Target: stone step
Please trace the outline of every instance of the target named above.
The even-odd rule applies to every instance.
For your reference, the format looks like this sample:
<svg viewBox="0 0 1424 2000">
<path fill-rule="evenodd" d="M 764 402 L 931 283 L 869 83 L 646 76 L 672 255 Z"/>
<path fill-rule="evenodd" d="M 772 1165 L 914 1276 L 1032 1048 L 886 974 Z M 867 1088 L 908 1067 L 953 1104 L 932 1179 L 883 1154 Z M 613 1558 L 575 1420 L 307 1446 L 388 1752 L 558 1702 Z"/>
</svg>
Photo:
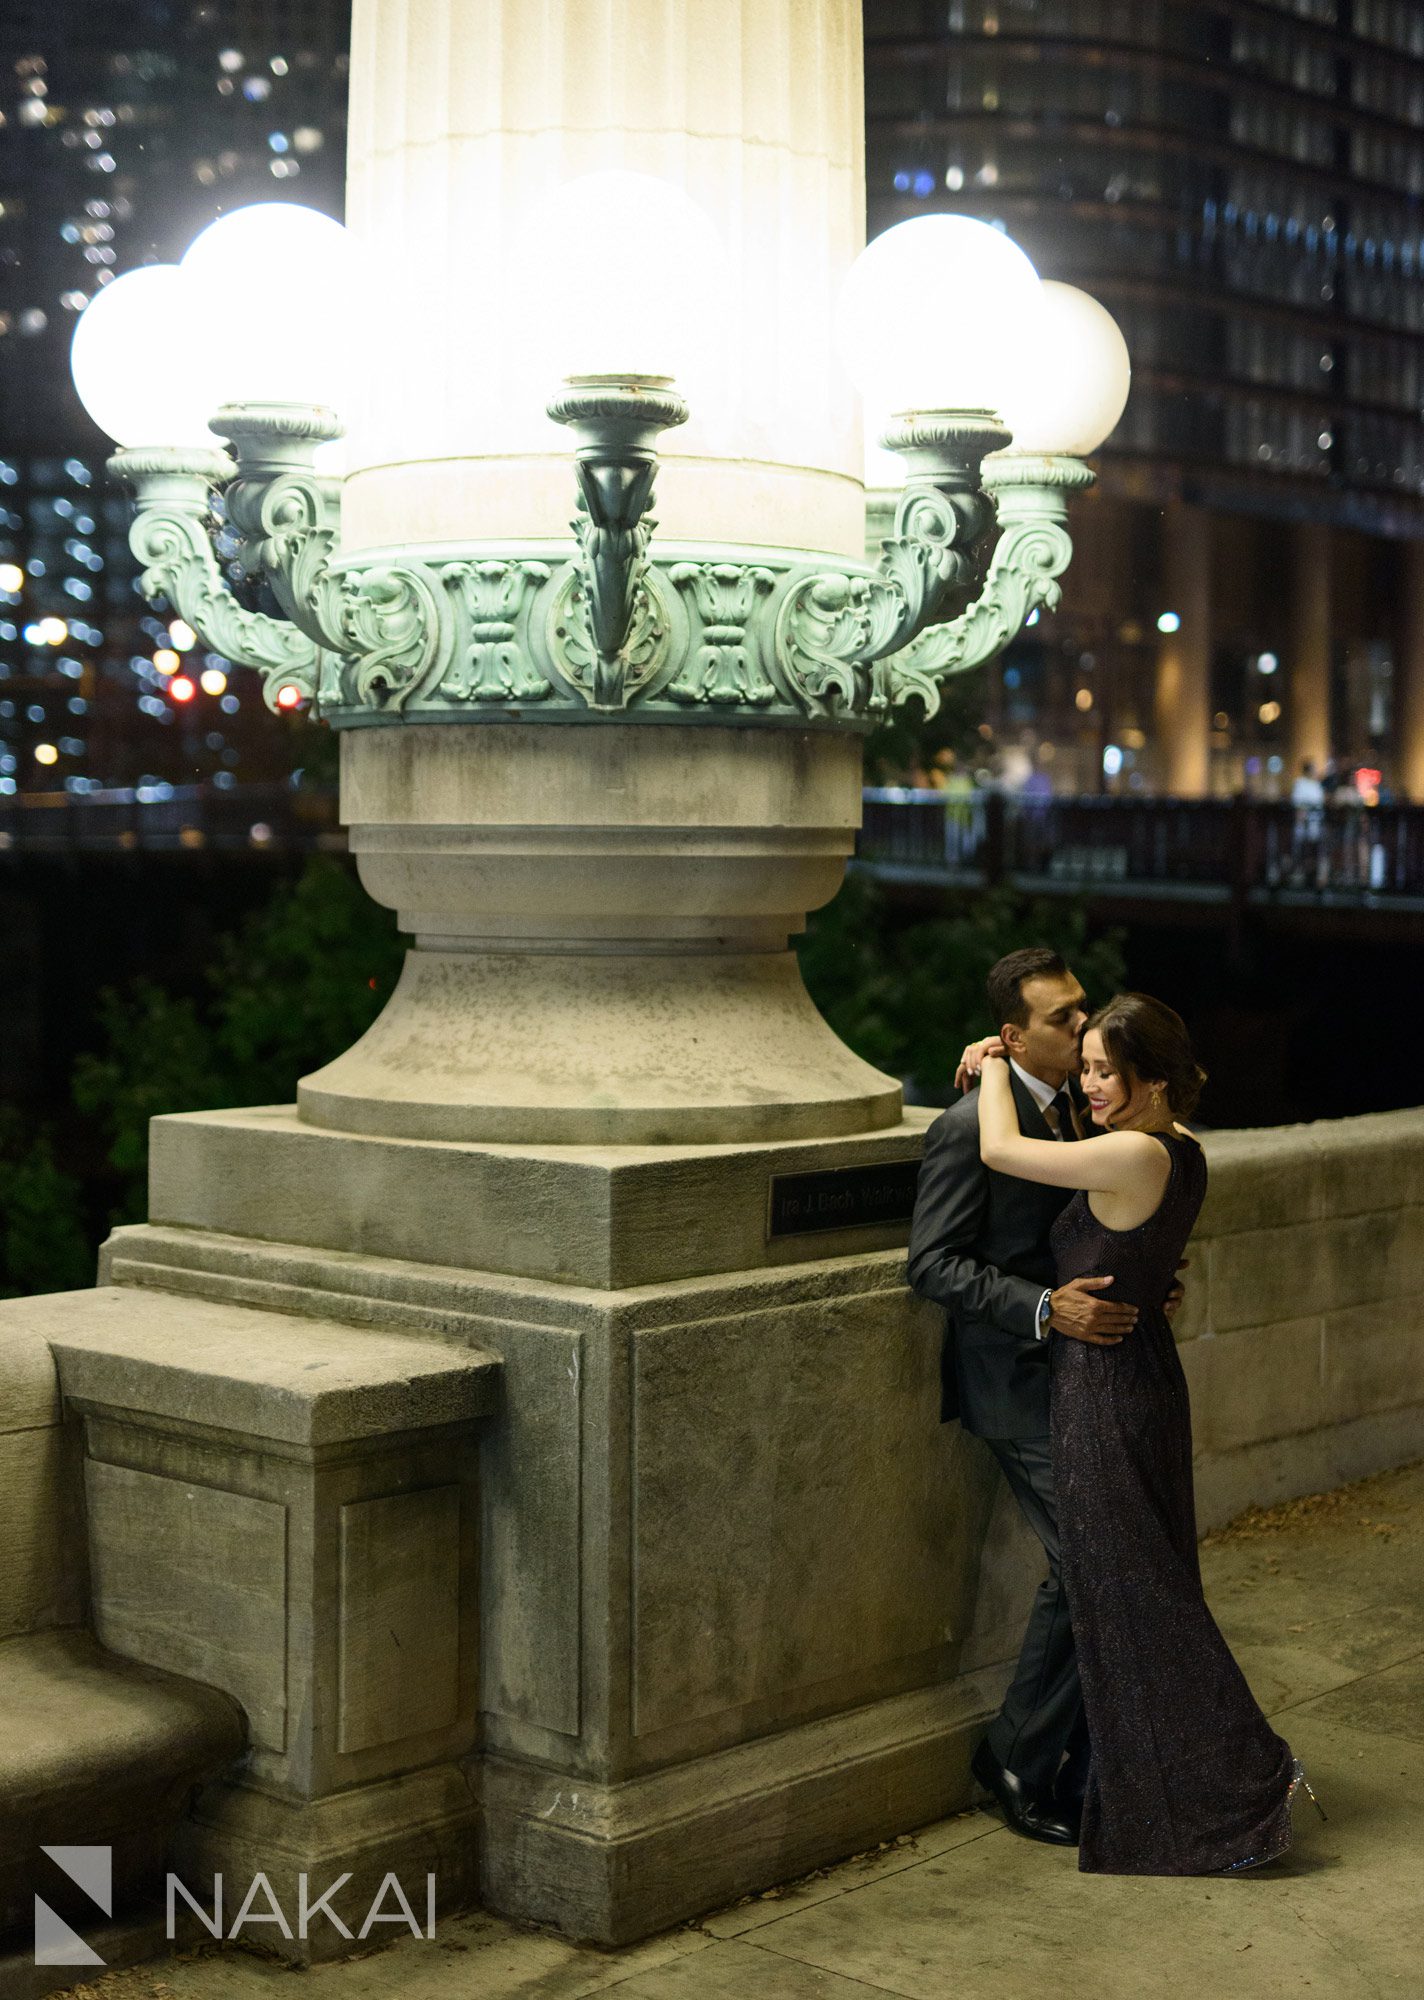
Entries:
<svg viewBox="0 0 1424 2000">
<path fill-rule="evenodd" d="M 114 1914 L 160 1895 L 170 1842 L 195 1788 L 233 1764 L 246 1747 L 246 1724 L 238 1703 L 217 1689 L 108 1654 L 85 1629 L 67 1629 L 28 1634 L 0 1643 L 0 1941 L 17 1951 L 29 1941 L 37 1894 L 81 1935 L 103 1925 L 103 1914 L 42 1850 L 46 1846 L 111 1847 Z M 57 1984 L 85 1977 L 79 1970 Z"/>
</svg>

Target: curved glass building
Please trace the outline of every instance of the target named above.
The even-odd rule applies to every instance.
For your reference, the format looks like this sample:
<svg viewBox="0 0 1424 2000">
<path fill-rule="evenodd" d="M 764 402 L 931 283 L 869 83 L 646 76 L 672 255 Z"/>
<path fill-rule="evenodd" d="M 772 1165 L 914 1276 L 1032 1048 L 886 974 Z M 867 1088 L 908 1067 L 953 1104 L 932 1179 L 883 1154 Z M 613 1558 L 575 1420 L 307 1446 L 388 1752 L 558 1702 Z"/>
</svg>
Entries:
<svg viewBox="0 0 1424 2000">
<path fill-rule="evenodd" d="M 867 173 L 872 231 L 933 207 L 1000 221 L 1048 275 L 1084 285 L 1115 312 L 1134 352 L 1135 382 L 1127 414 L 1109 446 L 1066 611 L 1012 686 L 994 697 L 1001 721 L 1066 748 L 1061 776 L 1086 787 L 1107 759 L 1113 782 L 1180 791 L 1283 789 L 1302 759 L 1379 769 L 1382 783 L 1424 797 L 1424 78 L 1424 6 L 1413 0 L 911 0 L 869 0 L 867 11 Z"/>
</svg>

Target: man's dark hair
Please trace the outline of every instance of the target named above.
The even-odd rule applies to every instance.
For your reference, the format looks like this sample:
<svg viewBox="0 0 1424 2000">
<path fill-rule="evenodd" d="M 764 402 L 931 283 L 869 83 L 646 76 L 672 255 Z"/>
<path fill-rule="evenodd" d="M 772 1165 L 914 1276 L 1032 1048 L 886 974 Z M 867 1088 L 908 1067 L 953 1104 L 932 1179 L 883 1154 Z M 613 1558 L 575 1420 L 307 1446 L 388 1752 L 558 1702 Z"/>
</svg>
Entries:
<svg viewBox="0 0 1424 2000">
<path fill-rule="evenodd" d="M 1000 959 L 990 970 L 987 980 L 987 992 L 992 1024 L 996 1031 L 1009 1022 L 1021 1027 L 1027 1025 L 1029 1012 L 1023 997 L 1023 986 L 1028 980 L 1041 977 L 1061 977 L 1067 974 L 1067 964 L 1059 953 L 1047 946 L 1034 946 L 1015 951 Z"/>
</svg>

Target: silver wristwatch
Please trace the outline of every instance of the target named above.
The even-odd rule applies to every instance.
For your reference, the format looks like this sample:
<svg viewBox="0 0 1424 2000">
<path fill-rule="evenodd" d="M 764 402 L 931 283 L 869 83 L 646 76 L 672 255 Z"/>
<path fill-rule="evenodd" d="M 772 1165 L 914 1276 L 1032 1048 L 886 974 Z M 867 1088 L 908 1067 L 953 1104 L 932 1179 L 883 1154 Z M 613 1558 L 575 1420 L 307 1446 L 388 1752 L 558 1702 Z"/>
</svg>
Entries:
<svg viewBox="0 0 1424 2000">
<path fill-rule="evenodd" d="M 1052 1290 L 1045 1290 L 1038 1304 L 1035 1325 L 1035 1339 L 1041 1341 L 1048 1339 L 1051 1331 L 1052 1297 Z"/>
</svg>

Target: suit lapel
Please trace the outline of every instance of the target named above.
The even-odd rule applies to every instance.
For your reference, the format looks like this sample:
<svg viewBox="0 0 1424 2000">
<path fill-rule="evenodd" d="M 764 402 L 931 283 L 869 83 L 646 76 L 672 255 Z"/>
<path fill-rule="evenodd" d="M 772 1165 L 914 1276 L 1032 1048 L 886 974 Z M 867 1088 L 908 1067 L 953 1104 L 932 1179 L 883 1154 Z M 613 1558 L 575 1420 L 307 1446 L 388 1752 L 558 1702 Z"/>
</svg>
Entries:
<svg viewBox="0 0 1424 2000">
<path fill-rule="evenodd" d="M 1018 1114 L 1019 1129 L 1022 1136 L 1053 1141 L 1054 1136 L 1034 1097 L 1015 1072 L 1010 1070 L 1011 1085 Z"/>
<path fill-rule="evenodd" d="M 1015 1072 L 1011 1070 L 1010 1075 L 1021 1135 L 1028 1137 L 1055 1140 L 1055 1136 L 1034 1097 Z M 1062 1142 L 1071 1143 L 1084 1137 L 1087 1128 L 1080 1096 L 1071 1081 L 1067 1087 L 1073 1108 L 1073 1118 L 1062 1135 Z"/>
</svg>

